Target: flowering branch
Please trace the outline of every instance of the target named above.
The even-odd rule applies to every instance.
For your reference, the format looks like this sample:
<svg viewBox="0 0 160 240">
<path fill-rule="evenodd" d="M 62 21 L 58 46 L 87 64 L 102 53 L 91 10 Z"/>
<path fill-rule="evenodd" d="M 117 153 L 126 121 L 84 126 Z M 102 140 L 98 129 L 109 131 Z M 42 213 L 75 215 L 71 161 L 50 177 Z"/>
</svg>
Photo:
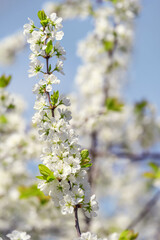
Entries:
<svg viewBox="0 0 160 240">
<path fill-rule="evenodd" d="M 61 26 L 62 18 L 58 18 L 54 12 L 49 16 L 46 15 L 44 11 L 39 11 L 38 14 L 42 28 L 36 28 L 32 20 L 24 26 L 24 33 L 27 37 L 27 40 L 33 53 L 30 55 L 31 65 L 30 63 L 29 77 L 44 73 L 43 76 L 39 83 L 34 86 L 33 92 L 37 94 L 36 102 L 34 107 L 37 111 L 33 118 L 33 123 L 36 123 L 38 127 L 40 139 L 46 143 L 46 147 L 44 148 L 41 157 L 43 164 L 38 165 L 41 175 L 37 177 L 39 180 L 38 188 L 46 194 L 50 196 L 56 206 L 60 206 L 62 214 L 71 214 L 74 210 L 75 218 L 75 225 L 78 237 L 81 236 L 78 217 L 78 208 L 81 207 L 87 217 L 97 216 L 96 215 L 95 211 L 99 208 L 95 199 L 95 195 L 91 195 L 91 191 L 87 176 L 87 169 L 91 166 L 90 162 L 89 153 L 86 149 L 80 152 L 80 147 L 78 143 L 78 138 L 73 130 L 70 126 L 69 122 L 71 119 L 71 112 L 63 108 L 63 105 L 67 107 L 70 105 L 70 101 L 62 95 L 59 96 L 59 91 L 53 91 L 52 95 L 52 84 L 57 84 L 61 81 L 52 73 L 57 71 L 63 74 L 63 63 L 65 52 L 58 41 L 62 39 L 63 35 L 63 31 L 58 31 L 63 27 Z M 53 57 L 59 58 L 54 68 L 49 62 L 49 59 Z M 38 59 L 38 57 L 43 57 L 46 61 L 46 72 L 43 71 L 43 64 Z"/>
</svg>

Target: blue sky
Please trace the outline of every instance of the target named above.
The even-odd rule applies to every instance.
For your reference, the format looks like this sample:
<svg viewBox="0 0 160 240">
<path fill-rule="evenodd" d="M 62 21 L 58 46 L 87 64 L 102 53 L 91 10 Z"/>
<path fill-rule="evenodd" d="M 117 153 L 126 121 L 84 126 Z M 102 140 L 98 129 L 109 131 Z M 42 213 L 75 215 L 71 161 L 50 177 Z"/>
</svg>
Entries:
<svg viewBox="0 0 160 240">
<path fill-rule="evenodd" d="M 130 81 L 127 88 L 127 98 L 131 101 L 142 98 L 148 98 L 150 101 L 155 103 L 160 111 L 160 100 L 159 96 L 160 80 L 160 25 L 159 27 L 160 19 L 160 0 L 143 0 L 142 3 L 143 3 L 140 16 L 137 20 L 136 29 L 135 43 L 131 65 L 130 72 Z"/>
<path fill-rule="evenodd" d="M 160 100 L 159 96 L 160 82 L 159 80 L 160 76 L 160 29 L 159 25 L 160 21 L 160 0 L 142 0 L 142 6 L 141 13 L 136 22 L 136 29 L 135 42 L 128 77 L 128 83 L 124 91 L 124 97 L 130 102 L 146 98 L 157 106 L 160 111 Z M 29 17 L 37 22 L 37 11 L 41 9 L 43 3 L 48 1 L 40 0 L 0 0 L 1 7 L 0 8 L 0 22 L 1 24 L 0 39 L 19 30 L 21 30 L 23 25 L 28 21 L 27 18 Z M 76 72 L 76 70 L 81 61 L 76 55 L 76 50 L 79 39 L 83 39 L 92 26 L 90 21 L 73 20 L 75 21 L 70 21 L 64 22 L 64 28 L 65 36 L 62 44 L 65 48 L 67 52 L 67 59 L 65 63 L 65 76 L 61 78 L 62 80 L 60 88 L 62 92 L 70 92 L 74 90 L 74 79 Z M 26 48 L 24 52 L 18 55 L 17 61 L 12 66 L 6 67 L 0 67 L 0 73 L 12 74 L 13 78 L 10 88 L 10 91 L 23 95 L 24 99 L 28 102 L 28 108 L 25 115 L 27 118 L 31 118 L 33 111 L 34 97 L 32 93 L 32 87 L 35 82 L 34 78 L 29 79 L 28 74 L 29 62 L 28 58 L 29 52 L 29 48 Z"/>
</svg>

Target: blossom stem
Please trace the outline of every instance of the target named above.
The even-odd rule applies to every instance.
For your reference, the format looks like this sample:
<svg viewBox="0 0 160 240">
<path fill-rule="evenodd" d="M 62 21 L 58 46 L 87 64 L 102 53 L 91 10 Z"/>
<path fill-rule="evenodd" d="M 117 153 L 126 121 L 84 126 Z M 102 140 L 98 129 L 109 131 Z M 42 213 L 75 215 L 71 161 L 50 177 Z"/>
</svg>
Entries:
<svg viewBox="0 0 160 240">
<path fill-rule="evenodd" d="M 78 237 L 82 236 L 81 235 L 81 232 L 79 224 L 78 213 L 78 208 L 77 204 L 74 208 L 75 220 L 75 226 L 77 233 Z"/>
<path fill-rule="evenodd" d="M 51 103 L 50 95 L 49 92 L 46 91 L 46 92 L 50 106 L 52 114 L 52 117 L 54 117 L 54 109 Z M 49 74 L 49 59 L 50 58 L 46 57 L 46 62 L 47 74 Z"/>
</svg>

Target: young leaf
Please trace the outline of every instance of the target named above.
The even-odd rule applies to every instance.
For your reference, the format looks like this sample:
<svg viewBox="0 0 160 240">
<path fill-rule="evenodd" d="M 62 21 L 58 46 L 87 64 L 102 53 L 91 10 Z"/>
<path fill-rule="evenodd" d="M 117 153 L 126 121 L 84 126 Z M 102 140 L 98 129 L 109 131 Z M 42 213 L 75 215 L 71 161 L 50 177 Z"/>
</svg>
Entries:
<svg viewBox="0 0 160 240">
<path fill-rule="evenodd" d="M 134 233 L 134 231 L 130 230 L 126 230 L 122 232 L 119 238 L 119 240 L 133 240 L 137 238 L 138 237 L 138 233 Z"/>
<path fill-rule="evenodd" d="M 85 164 L 81 164 L 82 169 L 83 168 L 87 168 L 92 166 L 92 163 L 87 163 Z"/>
<path fill-rule="evenodd" d="M 48 55 L 52 50 L 53 48 L 52 40 L 50 40 L 47 44 L 46 50 L 45 50 Z"/>
<path fill-rule="evenodd" d="M 146 172 L 142 175 L 147 178 L 154 179 L 155 178 L 155 174 L 151 172 Z"/>
<path fill-rule="evenodd" d="M 122 111 L 122 109 L 124 106 L 125 105 L 116 98 L 107 98 L 105 103 L 107 110 L 112 111 L 118 111 L 118 112 Z"/>
<path fill-rule="evenodd" d="M 113 50 L 114 46 L 114 42 L 110 41 L 104 41 L 103 43 L 105 51 L 109 51 Z"/>
<path fill-rule="evenodd" d="M 0 78 L 0 88 L 4 88 L 8 86 L 10 82 L 11 78 L 11 75 L 8 76 L 8 77 L 3 74 Z"/>
<path fill-rule="evenodd" d="M 6 124 L 8 121 L 6 117 L 4 116 L 6 115 L 1 115 L 0 118 L 0 124 Z"/>
<path fill-rule="evenodd" d="M 41 20 L 40 22 L 42 26 L 47 26 L 47 25 L 49 21 L 48 19 L 44 19 L 46 20 Z"/>
<path fill-rule="evenodd" d="M 160 169 L 158 169 L 158 170 L 155 174 L 155 178 L 158 179 L 160 178 Z"/>
<path fill-rule="evenodd" d="M 42 180 L 46 180 L 47 179 L 43 177 L 45 176 L 37 176 L 35 177 Z"/>
<path fill-rule="evenodd" d="M 53 173 L 49 168 L 42 164 L 39 165 L 39 170 L 42 175 L 43 176 L 37 176 L 37 178 L 42 180 L 46 180 L 46 182 L 50 182 L 54 180 L 55 178 L 56 180 L 56 178 Z"/>
<path fill-rule="evenodd" d="M 152 162 L 150 162 L 149 165 L 153 170 L 155 172 L 157 172 L 159 169 L 158 165 Z"/>
<path fill-rule="evenodd" d="M 88 157 L 89 155 L 89 151 L 86 149 L 85 149 L 81 151 L 81 159 L 82 157 L 81 162 L 81 166 L 82 168 L 86 168 L 92 166 L 92 163 L 90 161 L 92 160 Z"/>
<path fill-rule="evenodd" d="M 116 4 L 118 1 L 119 0 L 109 0 L 114 4 Z"/>
<path fill-rule="evenodd" d="M 8 109 L 14 109 L 15 107 L 15 105 L 11 103 L 8 107 Z"/>
<path fill-rule="evenodd" d="M 19 187 L 20 197 L 20 199 L 28 198 L 41 195 L 42 194 L 43 194 L 37 187 L 37 185 L 32 185 L 28 187 L 23 186 Z"/>
<path fill-rule="evenodd" d="M 47 176 L 48 178 L 48 174 L 49 176 L 52 172 L 49 168 L 42 164 L 39 164 L 39 169 L 40 173 L 44 176 Z"/>
<path fill-rule="evenodd" d="M 50 73 L 51 69 L 51 65 L 50 63 L 48 70 Z"/>
<path fill-rule="evenodd" d="M 149 165 L 152 169 L 152 171 L 150 172 L 145 172 L 143 175 L 144 177 L 152 179 L 159 179 L 160 177 L 160 167 L 156 164 L 152 162 L 150 162 Z"/>
<path fill-rule="evenodd" d="M 37 14 L 39 19 L 42 20 L 46 20 L 47 19 L 47 15 L 45 14 L 44 10 L 40 10 L 40 12 L 39 10 Z"/>
<path fill-rule="evenodd" d="M 47 182 L 50 182 L 54 180 L 55 179 L 56 179 L 53 174 L 54 173 L 50 174 L 47 178 Z"/>
<path fill-rule="evenodd" d="M 19 187 L 20 197 L 20 199 L 27 199 L 33 197 L 37 197 L 42 205 L 46 204 L 50 199 L 50 197 L 49 196 L 45 196 L 44 193 L 40 191 L 37 187 L 37 185 L 32 185 L 28 187 L 22 186 Z"/>
<path fill-rule="evenodd" d="M 89 151 L 86 149 L 85 149 L 81 151 L 81 155 L 82 159 L 87 159 L 87 158 L 89 155 Z"/>
<path fill-rule="evenodd" d="M 138 114 L 144 113 L 145 108 L 147 107 L 148 103 L 146 100 L 142 100 L 142 101 L 137 102 L 134 107 L 134 111 L 137 115 Z"/>
<path fill-rule="evenodd" d="M 56 92 L 55 90 L 51 96 L 51 101 L 53 105 L 53 106 L 57 104 L 59 97 L 59 91 L 57 90 Z"/>
</svg>

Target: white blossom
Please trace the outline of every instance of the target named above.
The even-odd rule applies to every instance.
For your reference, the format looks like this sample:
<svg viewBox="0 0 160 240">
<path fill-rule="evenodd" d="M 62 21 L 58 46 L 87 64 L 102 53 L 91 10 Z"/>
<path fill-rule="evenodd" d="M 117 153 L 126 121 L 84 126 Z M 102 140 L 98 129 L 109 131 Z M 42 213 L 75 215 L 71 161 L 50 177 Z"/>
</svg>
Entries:
<svg viewBox="0 0 160 240">
<path fill-rule="evenodd" d="M 33 53 L 30 58 L 31 60 L 31 68 L 30 73 L 32 76 L 37 74 L 37 65 L 40 72 L 43 66 L 40 61 L 40 57 L 44 57 L 47 61 L 54 56 L 58 59 L 54 67 L 47 64 L 48 69 L 46 73 L 43 73 L 43 78 L 40 79 L 39 83 L 36 83 L 32 91 L 37 95 L 34 107 L 37 111 L 32 119 L 33 123 L 37 123 L 38 131 L 40 140 L 45 141 L 46 145 L 44 149 L 42 149 L 41 160 L 45 167 L 50 171 L 50 175 L 46 179 L 42 176 L 39 181 L 38 188 L 46 194 L 50 196 L 56 206 L 60 206 L 62 214 L 71 214 L 76 206 L 84 208 L 84 210 L 87 216 L 96 216 L 95 212 L 98 208 L 95 196 L 91 196 L 91 190 L 88 182 L 86 170 L 83 170 L 81 163 L 80 145 L 78 143 L 78 138 L 74 131 L 70 126 L 71 112 L 63 106 L 70 106 L 70 100 L 63 95 L 59 95 L 58 91 L 52 93 L 52 84 L 56 84 L 60 82 L 52 72 L 57 71 L 63 74 L 63 63 L 65 51 L 60 45 L 59 42 L 54 43 L 53 40 L 61 40 L 63 36 L 63 32 L 59 31 L 61 27 L 62 18 L 57 18 L 56 14 L 52 14 L 46 18 L 48 22 L 46 26 L 42 28 L 35 28 L 31 35 L 27 35 L 27 40 Z M 46 49 L 49 48 L 51 47 L 50 51 Z M 35 53 L 36 59 L 34 56 Z"/>
<path fill-rule="evenodd" d="M 30 239 L 30 235 L 27 235 L 26 232 L 20 232 L 16 230 L 15 229 L 12 233 L 8 234 L 7 233 L 7 237 L 11 240 L 26 240 Z"/>
</svg>

